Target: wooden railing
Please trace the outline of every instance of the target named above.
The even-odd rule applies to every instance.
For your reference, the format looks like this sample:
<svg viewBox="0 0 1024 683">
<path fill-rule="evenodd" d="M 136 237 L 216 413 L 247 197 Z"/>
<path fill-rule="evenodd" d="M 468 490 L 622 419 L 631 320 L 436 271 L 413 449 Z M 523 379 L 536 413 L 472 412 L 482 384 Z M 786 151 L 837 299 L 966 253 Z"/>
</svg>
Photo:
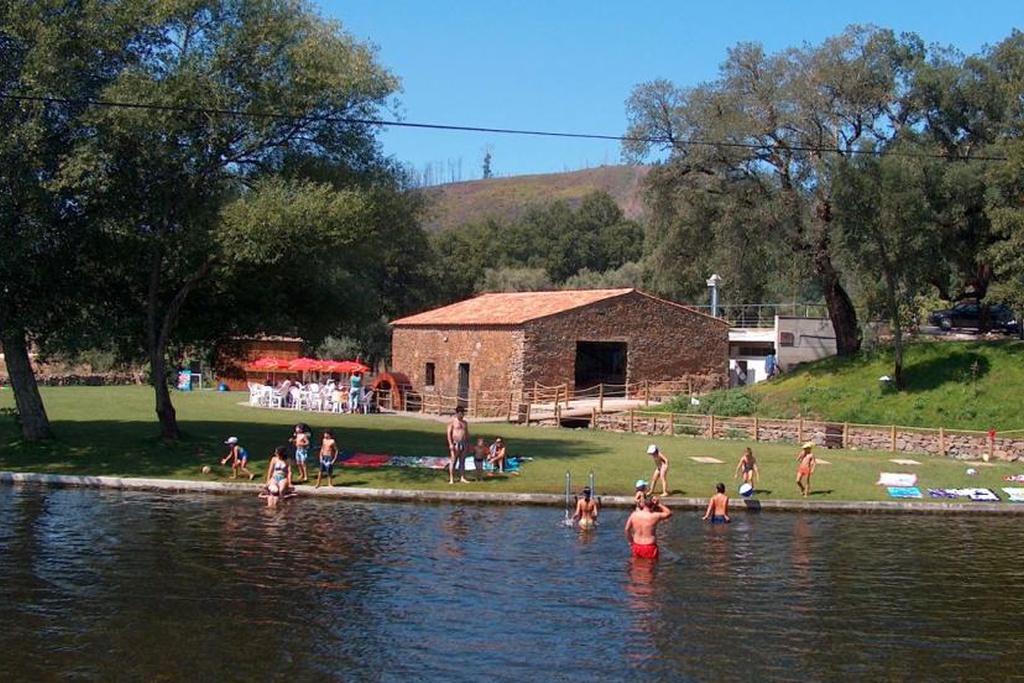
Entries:
<svg viewBox="0 0 1024 683">
<path fill-rule="evenodd" d="M 580 390 L 570 390 L 567 385 L 549 386 L 536 385 L 528 391 L 480 391 L 462 400 L 468 415 L 523 423 L 544 422 L 559 425 L 570 410 L 576 409 L 575 420 L 584 419 L 593 429 L 641 434 L 788 443 L 797 444 L 809 440 L 827 448 L 858 449 L 900 453 L 1003 460 L 1024 459 L 1024 428 L 994 433 L 974 430 L 833 422 L 806 418 L 786 419 L 656 411 L 646 409 L 650 404 L 689 393 L 694 387 L 693 381 L 679 380 L 659 383 L 642 382 L 628 385 L 600 385 Z M 412 393 L 405 396 L 408 411 L 438 415 L 451 414 L 461 400 L 456 396 Z M 379 408 L 390 409 L 392 401 L 388 392 L 382 391 L 375 396 Z M 640 406 L 622 407 L 622 399 L 640 402 Z"/>
</svg>

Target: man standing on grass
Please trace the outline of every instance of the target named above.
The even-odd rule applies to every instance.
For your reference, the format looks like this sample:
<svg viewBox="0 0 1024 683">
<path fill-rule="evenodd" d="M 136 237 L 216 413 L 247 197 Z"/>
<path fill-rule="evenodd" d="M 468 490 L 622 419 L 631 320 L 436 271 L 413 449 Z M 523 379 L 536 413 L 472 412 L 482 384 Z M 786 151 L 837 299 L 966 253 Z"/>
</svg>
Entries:
<svg viewBox="0 0 1024 683">
<path fill-rule="evenodd" d="M 465 410 L 462 406 L 458 406 L 447 428 L 447 441 L 449 453 L 449 484 L 453 484 L 455 470 L 458 466 L 460 477 L 460 483 L 468 483 L 465 477 L 465 460 L 468 448 L 469 436 L 468 425 L 465 420 Z"/>
</svg>

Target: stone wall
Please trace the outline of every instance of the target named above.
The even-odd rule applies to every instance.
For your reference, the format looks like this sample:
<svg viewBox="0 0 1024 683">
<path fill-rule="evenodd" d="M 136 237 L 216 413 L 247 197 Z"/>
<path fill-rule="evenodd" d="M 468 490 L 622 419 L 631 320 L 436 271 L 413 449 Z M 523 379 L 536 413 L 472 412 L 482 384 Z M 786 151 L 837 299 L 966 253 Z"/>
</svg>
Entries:
<svg viewBox="0 0 1024 683">
<path fill-rule="evenodd" d="M 453 399 L 458 395 L 459 363 L 469 363 L 469 393 L 471 401 L 485 393 L 489 397 L 498 394 L 505 397 L 522 389 L 523 363 L 522 331 L 505 327 L 474 327 L 436 329 L 426 328 L 395 328 L 392 340 L 392 365 L 395 370 L 405 374 L 415 392 L 422 395 L 425 404 L 430 404 L 432 397 L 446 397 Z M 434 385 L 427 385 L 426 368 L 428 363 L 434 363 Z"/>
<path fill-rule="evenodd" d="M 576 343 L 582 341 L 625 342 L 627 350 L 627 380 L 630 385 L 648 381 L 672 380 L 693 375 L 713 375 L 726 379 L 728 368 L 728 326 L 722 321 L 686 308 L 636 292 L 626 296 L 610 299 L 560 314 L 532 321 L 526 324 L 524 357 L 528 362 L 523 375 L 527 386 L 535 382 L 551 386 L 565 384 L 571 387 L 575 382 Z"/>
<path fill-rule="evenodd" d="M 469 363 L 469 402 L 483 407 L 478 414 L 499 414 L 511 411 L 510 401 L 525 388 L 535 385 L 574 387 L 577 341 L 624 342 L 627 349 L 627 379 L 630 385 L 699 376 L 702 388 L 721 386 L 728 374 L 728 326 L 722 320 L 637 292 L 530 321 L 521 326 L 453 325 L 442 327 L 396 326 L 392 339 L 392 368 L 408 376 L 413 392 L 422 397 L 420 405 L 448 406 L 458 394 L 459 363 Z M 434 384 L 427 385 L 426 364 L 434 364 Z"/>
<path fill-rule="evenodd" d="M 1024 438 L 997 435 L 993 440 L 984 432 L 885 426 L 854 425 L 807 420 L 770 420 L 746 417 L 725 417 L 691 414 L 679 414 L 633 411 L 598 416 L 597 429 L 657 435 L 688 435 L 719 439 L 740 439 L 767 442 L 783 442 L 797 444 L 809 440 L 827 448 L 846 448 L 852 450 L 889 451 L 897 454 L 941 456 L 967 460 L 988 459 L 1010 461 L 1024 459 Z"/>
</svg>

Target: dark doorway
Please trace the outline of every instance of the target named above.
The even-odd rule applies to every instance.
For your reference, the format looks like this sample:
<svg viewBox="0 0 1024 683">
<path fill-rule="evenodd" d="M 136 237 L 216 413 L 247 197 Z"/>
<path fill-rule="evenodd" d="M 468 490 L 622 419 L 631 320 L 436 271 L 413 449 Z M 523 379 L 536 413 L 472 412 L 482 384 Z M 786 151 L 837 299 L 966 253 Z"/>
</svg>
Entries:
<svg viewBox="0 0 1024 683">
<path fill-rule="evenodd" d="M 457 397 L 458 401 L 457 405 L 468 409 L 469 397 L 470 363 L 459 363 L 458 368 L 458 388 Z"/>
<path fill-rule="evenodd" d="M 583 390 L 605 383 L 605 396 L 625 395 L 627 356 L 627 344 L 623 342 L 582 342 L 577 342 L 575 368 L 575 390 Z"/>
</svg>

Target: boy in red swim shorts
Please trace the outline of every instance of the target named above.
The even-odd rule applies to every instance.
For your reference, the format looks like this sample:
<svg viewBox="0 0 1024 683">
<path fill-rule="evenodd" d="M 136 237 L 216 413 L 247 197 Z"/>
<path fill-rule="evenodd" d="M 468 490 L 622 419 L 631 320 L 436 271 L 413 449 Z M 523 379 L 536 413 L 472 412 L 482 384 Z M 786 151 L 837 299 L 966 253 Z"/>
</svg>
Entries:
<svg viewBox="0 0 1024 683">
<path fill-rule="evenodd" d="M 631 546 L 631 550 L 634 557 L 649 559 L 657 559 L 659 551 L 657 546 L 656 529 L 658 524 L 672 516 L 671 510 L 656 498 L 649 499 L 644 498 L 639 504 L 637 509 L 627 519 L 624 529 L 625 535 Z"/>
</svg>

